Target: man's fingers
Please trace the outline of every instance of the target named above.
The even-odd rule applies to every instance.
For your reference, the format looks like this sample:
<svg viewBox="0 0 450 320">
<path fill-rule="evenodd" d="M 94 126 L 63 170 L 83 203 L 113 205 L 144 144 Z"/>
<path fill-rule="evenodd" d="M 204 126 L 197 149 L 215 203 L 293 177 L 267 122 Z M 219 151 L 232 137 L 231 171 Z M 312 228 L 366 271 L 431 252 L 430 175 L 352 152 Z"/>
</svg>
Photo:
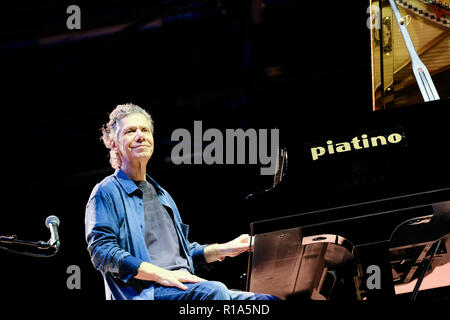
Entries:
<svg viewBox="0 0 450 320">
<path fill-rule="evenodd" d="M 206 281 L 205 279 L 198 277 L 194 275 L 190 276 L 184 277 L 181 277 L 179 280 L 183 282 L 195 283 L 197 282 Z"/>
<path fill-rule="evenodd" d="M 185 282 L 194 283 L 202 281 L 206 281 L 206 280 L 197 276 L 184 271 L 173 271 L 173 274 L 174 278 L 180 282 Z"/>
<path fill-rule="evenodd" d="M 243 248 L 242 248 L 239 250 L 235 251 L 232 255 L 232 257 L 234 257 L 244 252 L 249 251 L 250 248 L 248 246 Z"/>
<path fill-rule="evenodd" d="M 193 277 L 194 277 L 199 281 L 208 281 L 205 279 L 194 275 Z"/>
<path fill-rule="evenodd" d="M 203 281 L 201 280 L 191 278 L 187 279 L 182 279 L 181 281 L 185 283 L 195 283 Z"/>
<path fill-rule="evenodd" d="M 183 290 L 187 290 L 189 288 L 181 282 L 180 281 L 176 281 L 175 284 L 175 286 Z"/>
<path fill-rule="evenodd" d="M 187 290 L 187 286 L 186 286 L 181 282 L 175 279 L 163 279 L 158 283 L 164 286 L 171 287 L 176 287 L 183 290 Z"/>
</svg>

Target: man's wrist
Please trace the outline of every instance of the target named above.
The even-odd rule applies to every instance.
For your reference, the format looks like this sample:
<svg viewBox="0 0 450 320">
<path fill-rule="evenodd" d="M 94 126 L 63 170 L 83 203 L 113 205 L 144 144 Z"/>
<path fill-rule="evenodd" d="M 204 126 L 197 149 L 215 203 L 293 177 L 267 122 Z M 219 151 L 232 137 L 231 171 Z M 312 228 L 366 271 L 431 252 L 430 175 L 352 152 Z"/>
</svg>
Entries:
<svg viewBox="0 0 450 320">
<path fill-rule="evenodd" d="M 220 251 L 220 244 L 215 243 L 210 245 L 209 245 L 205 248 L 204 253 L 205 259 L 208 263 L 218 261 L 222 261 L 224 260 L 226 256 Z"/>
<path fill-rule="evenodd" d="M 140 280 L 155 281 L 158 279 L 158 274 L 161 270 L 161 268 L 157 266 L 147 262 L 142 262 L 137 271 L 137 273 L 135 276 L 135 278 Z"/>
</svg>

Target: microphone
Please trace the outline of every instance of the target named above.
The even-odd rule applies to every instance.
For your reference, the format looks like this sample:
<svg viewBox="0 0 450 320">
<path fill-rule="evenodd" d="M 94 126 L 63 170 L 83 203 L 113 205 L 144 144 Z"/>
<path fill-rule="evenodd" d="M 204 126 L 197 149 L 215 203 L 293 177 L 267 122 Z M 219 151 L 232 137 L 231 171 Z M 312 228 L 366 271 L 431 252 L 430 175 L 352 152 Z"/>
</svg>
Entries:
<svg viewBox="0 0 450 320">
<path fill-rule="evenodd" d="M 48 242 L 49 245 L 54 246 L 58 251 L 60 244 L 58 232 L 58 227 L 60 223 L 60 222 L 59 218 L 53 215 L 47 217 L 45 221 L 45 225 L 50 229 L 51 237 L 49 241 Z"/>
</svg>

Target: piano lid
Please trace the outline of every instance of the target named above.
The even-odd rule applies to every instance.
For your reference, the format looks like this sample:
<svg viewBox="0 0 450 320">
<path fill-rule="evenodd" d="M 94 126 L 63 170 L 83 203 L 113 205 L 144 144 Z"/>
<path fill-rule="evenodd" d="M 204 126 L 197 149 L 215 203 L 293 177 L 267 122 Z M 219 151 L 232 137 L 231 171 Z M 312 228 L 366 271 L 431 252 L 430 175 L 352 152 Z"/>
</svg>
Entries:
<svg viewBox="0 0 450 320">
<path fill-rule="evenodd" d="M 413 73 L 411 58 L 404 40 L 400 31 L 398 23 L 394 16 L 392 8 L 388 0 L 370 1 L 371 7 L 371 20 L 369 26 L 372 30 L 371 39 L 373 110 L 377 110 L 419 103 L 424 101 Z M 441 98 L 450 96 L 450 43 L 450 9 L 448 0 L 441 1 L 419 0 L 397 0 L 396 3 L 399 10 L 416 52 L 428 70 L 438 93 Z"/>
</svg>

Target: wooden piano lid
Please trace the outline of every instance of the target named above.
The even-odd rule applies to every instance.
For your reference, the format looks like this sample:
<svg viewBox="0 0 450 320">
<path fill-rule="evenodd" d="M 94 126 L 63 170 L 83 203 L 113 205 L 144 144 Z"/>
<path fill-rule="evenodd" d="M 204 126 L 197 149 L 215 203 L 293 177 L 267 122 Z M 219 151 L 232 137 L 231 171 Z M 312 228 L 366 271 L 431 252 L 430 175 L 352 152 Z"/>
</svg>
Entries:
<svg viewBox="0 0 450 320">
<path fill-rule="evenodd" d="M 379 1 L 371 1 L 372 12 L 371 37 L 373 110 L 377 110 L 419 103 L 423 102 L 412 69 L 410 57 L 392 10 L 388 1 L 381 1 L 381 10 Z M 438 92 L 441 98 L 450 96 L 450 88 L 448 84 L 450 77 L 450 21 L 449 0 L 439 2 L 426 0 L 398 0 L 396 2 L 402 16 L 406 22 L 408 31 L 418 55 L 429 71 Z M 381 20 L 376 19 L 381 15 Z"/>
</svg>

